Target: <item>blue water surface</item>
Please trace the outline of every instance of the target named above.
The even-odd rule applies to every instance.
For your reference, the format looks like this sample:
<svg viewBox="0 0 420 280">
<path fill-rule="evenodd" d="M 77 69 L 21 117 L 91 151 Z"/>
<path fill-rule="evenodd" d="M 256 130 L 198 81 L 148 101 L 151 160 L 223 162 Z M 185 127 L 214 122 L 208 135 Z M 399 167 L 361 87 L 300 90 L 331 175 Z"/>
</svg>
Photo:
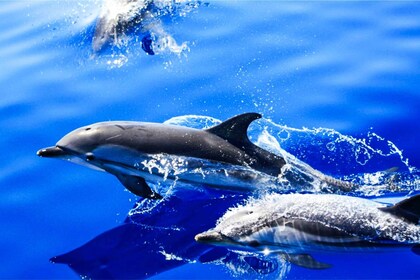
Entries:
<svg viewBox="0 0 420 280">
<path fill-rule="evenodd" d="M 126 191 L 114 177 L 62 161 L 37 158 L 36 150 L 53 145 L 64 135 L 75 128 L 99 121 L 124 120 L 162 122 L 181 115 L 181 124 L 204 127 L 195 116 L 204 116 L 222 120 L 244 112 L 259 112 L 265 117 L 252 126 L 252 141 L 257 141 L 263 130 L 272 134 L 274 143 L 324 173 L 374 185 L 377 172 L 397 166 L 401 181 L 398 195 L 402 196 L 419 191 L 420 150 L 418 146 L 420 123 L 420 8 L 418 1 L 209 1 L 177 6 L 162 16 L 162 28 L 180 44 L 185 43 L 188 48 L 179 53 L 167 48 L 154 55 L 147 55 L 141 47 L 142 31 L 128 35 L 121 44 L 108 46 L 99 53 L 93 53 L 91 45 L 95 24 L 102 4 L 100 0 L 82 1 L 59 0 L 41 1 L 0 1 L 0 85 L 2 96 L 0 100 L 1 153 L 0 157 L 1 223 L 0 278 L 64 278 L 77 279 L 78 275 L 65 265 L 50 263 L 50 258 L 70 251 L 107 232 L 124 226 L 124 221 L 138 198 Z M 203 264 L 193 258 L 201 252 L 189 239 L 185 243 L 191 251 L 175 265 L 161 266 L 156 278 L 290 278 L 420 278 L 419 257 L 407 250 L 398 252 L 319 255 L 318 259 L 334 265 L 331 269 L 319 271 L 301 268 L 279 261 L 274 272 L 258 273 L 246 266 L 241 255 L 231 254 L 227 263 Z M 119 258 L 118 251 L 105 257 L 116 261 L 121 270 L 103 277 L 130 277 L 120 272 L 142 266 L 149 256 L 130 252 L 145 238 L 157 246 L 174 242 L 179 231 L 170 225 L 197 226 L 192 222 L 202 216 L 205 221 L 201 226 L 210 228 L 225 209 L 241 200 L 236 194 L 229 199 L 218 193 L 201 198 L 203 193 L 192 190 L 185 203 L 170 199 L 168 208 L 198 216 L 182 221 L 159 208 L 137 217 L 162 228 L 155 232 L 143 228 L 131 238 L 112 231 L 113 240 L 126 240 L 124 252 L 128 258 Z M 211 197 L 220 198 L 221 202 L 204 212 L 199 201 Z M 103 247 L 95 247 L 80 255 L 101 254 Z M 170 259 L 177 257 L 159 248 L 157 255 Z M 384 194 L 374 189 L 360 194 L 370 197 Z"/>
</svg>

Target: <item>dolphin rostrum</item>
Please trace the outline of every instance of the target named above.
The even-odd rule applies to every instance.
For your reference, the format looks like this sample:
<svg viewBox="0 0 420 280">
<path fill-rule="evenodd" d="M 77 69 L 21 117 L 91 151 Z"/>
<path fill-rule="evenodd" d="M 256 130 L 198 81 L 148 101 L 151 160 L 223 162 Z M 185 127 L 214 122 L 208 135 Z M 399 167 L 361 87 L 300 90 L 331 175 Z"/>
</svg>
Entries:
<svg viewBox="0 0 420 280">
<path fill-rule="evenodd" d="M 303 267 L 314 269 L 323 269 L 331 266 L 316 260 L 309 253 L 324 251 L 338 252 L 367 250 L 380 250 L 386 247 L 412 247 L 413 252 L 420 256 L 420 195 L 413 196 L 387 208 L 383 204 L 366 199 L 332 194 L 272 194 L 260 199 L 252 199 L 244 205 L 229 209 L 219 220 L 215 228 L 199 234 L 195 236 L 196 241 L 215 245 L 231 247 L 248 251 L 257 251 L 266 254 L 279 254 L 285 257 L 290 262 Z"/>
<path fill-rule="evenodd" d="M 250 123 L 262 116 L 257 113 L 246 113 L 234 117 L 211 128 L 202 130 L 180 126 L 154 123 L 118 121 L 98 123 L 76 129 L 65 136 L 53 147 L 46 148 L 39 150 L 37 154 L 42 157 L 61 158 L 115 175 L 127 189 L 137 195 L 149 198 L 162 198 L 159 194 L 155 193 L 147 184 L 145 180 L 154 181 L 161 179 L 179 180 L 188 183 L 201 183 L 218 188 L 232 190 L 254 190 L 258 187 L 272 185 L 277 186 L 276 181 L 282 173 L 282 168 L 287 163 L 283 157 L 265 150 L 252 143 L 247 136 L 247 130 Z M 323 182 L 343 190 L 349 190 L 352 184 L 329 177 L 314 169 L 302 166 L 302 170 Z M 302 184 L 301 180 L 296 184 Z"/>
</svg>

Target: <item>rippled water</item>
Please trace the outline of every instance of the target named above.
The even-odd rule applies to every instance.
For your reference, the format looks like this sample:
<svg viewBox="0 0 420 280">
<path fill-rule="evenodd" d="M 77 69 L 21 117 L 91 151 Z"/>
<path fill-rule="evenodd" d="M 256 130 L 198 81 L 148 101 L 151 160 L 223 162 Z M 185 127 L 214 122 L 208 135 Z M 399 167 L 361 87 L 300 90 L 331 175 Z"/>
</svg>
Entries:
<svg viewBox="0 0 420 280">
<path fill-rule="evenodd" d="M 417 2 L 383 1 L 209 1 L 200 5 L 184 6 L 161 17 L 163 30 L 179 44 L 185 43 L 189 48 L 179 54 L 167 50 L 153 56 L 145 53 L 139 44 L 145 34 L 138 30 L 127 36 L 121 45 L 108 47 L 95 55 L 91 45 L 96 20 L 102 1 L 1 1 L 0 6 L 0 81 L 2 96 L 0 102 L 1 154 L 0 175 L 2 232 L 0 242 L 2 248 L 0 278 L 77 278 L 67 266 L 49 263 L 50 258 L 78 247 L 102 233 L 121 225 L 137 198 L 128 193 L 113 177 L 63 162 L 37 158 L 35 153 L 40 148 L 52 145 L 67 132 L 86 124 L 108 120 L 131 120 L 161 122 L 180 115 L 182 124 L 199 127 L 213 123 L 214 119 L 192 117 L 203 116 L 223 120 L 241 112 L 255 111 L 265 116 L 249 129 L 253 141 L 268 149 L 287 152 L 326 174 L 370 186 L 357 194 L 370 197 L 387 193 L 390 184 L 399 196 L 419 190 L 418 171 L 420 156 L 417 141 L 419 135 L 420 41 L 420 7 Z M 334 267 L 324 271 L 311 271 L 280 263 L 275 275 L 249 273 L 243 256 L 236 255 L 219 265 L 191 264 L 162 272 L 156 278 L 191 277 L 273 277 L 279 275 L 291 278 L 312 277 L 358 277 L 381 278 L 419 277 L 418 257 L 409 252 L 324 256 L 335 261 Z M 225 211 L 217 207 L 214 211 L 214 220 Z M 176 224 L 173 216 L 167 216 L 166 224 Z M 181 207 L 181 202 L 171 201 L 169 207 Z M 200 202 L 198 194 L 189 200 Z"/>
</svg>

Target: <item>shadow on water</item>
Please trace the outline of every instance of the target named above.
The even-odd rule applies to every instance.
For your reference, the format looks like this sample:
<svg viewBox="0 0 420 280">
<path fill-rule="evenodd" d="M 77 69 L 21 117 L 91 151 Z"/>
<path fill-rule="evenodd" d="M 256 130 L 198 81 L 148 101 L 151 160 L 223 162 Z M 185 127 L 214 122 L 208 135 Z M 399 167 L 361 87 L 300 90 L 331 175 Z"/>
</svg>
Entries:
<svg viewBox="0 0 420 280">
<path fill-rule="evenodd" d="M 212 190 L 200 191 L 182 190 L 160 201 L 140 200 L 127 218 L 124 224 L 105 232 L 78 248 L 67 253 L 51 258 L 52 262 L 66 264 L 80 276 L 93 279 L 108 278 L 143 278 L 150 277 L 185 264 L 197 262 L 234 267 L 237 271 L 230 271 L 234 273 L 243 273 L 269 274 L 277 270 L 279 266 L 276 261 L 260 256 L 233 252 L 223 248 L 215 248 L 195 242 L 194 236 L 199 233 L 212 227 L 216 221 L 228 208 L 242 201 L 245 196 Z"/>
</svg>

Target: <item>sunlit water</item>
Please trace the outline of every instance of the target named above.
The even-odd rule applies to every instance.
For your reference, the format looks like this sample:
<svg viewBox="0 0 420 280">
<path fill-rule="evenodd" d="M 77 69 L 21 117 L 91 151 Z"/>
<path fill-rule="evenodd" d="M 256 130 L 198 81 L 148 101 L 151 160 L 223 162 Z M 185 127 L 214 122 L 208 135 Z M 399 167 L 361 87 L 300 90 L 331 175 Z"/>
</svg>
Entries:
<svg viewBox="0 0 420 280">
<path fill-rule="evenodd" d="M 291 173 L 305 163 L 326 174 L 360 185 L 352 194 L 387 202 L 394 202 L 419 191 L 419 151 L 417 144 L 419 134 L 420 42 L 420 8 L 417 2 L 377 1 L 326 2 L 322 1 L 219 1 L 197 2 L 159 1 L 154 11 L 157 19 L 151 38 L 157 54 L 148 56 L 142 47 L 142 40 L 148 33 L 144 26 L 129 32 L 96 54 L 92 49 L 95 21 L 101 10 L 102 1 L 1 1 L 0 6 L 0 32 L 1 140 L 2 150 L 0 172 L 2 226 L 0 278 L 78 278 L 67 266 L 49 263 L 50 258 L 77 248 L 96 236 L 122 225 L 128 214 L 139 225 L 144 236 L 160 236 L 163 240 L 155 240 L 156 256 L 186 264 L 164 268 L 155 278 L 230 278 L 234 277 L 263 278 L 330 278 L 334 277 L 399 278 L 419 278 L 418 257 L 409 251 L 375 254 L 366 253 L 329 255 L 320 255 L 318 259 L 334 264 L 330 270 L 314 271 L 290 265 L 282 259 L 259 258 L 263 265 L 255 265 L 256 259 L 242 253 L 230 253 L 222 258 L 202 263 L 195 257 L 203 251 L 191 242 L 185 241 L 192 250 L 182 253 L 159 247 L 163 242 L 169 247 L 168 230 L 185 237 L 182 225 L 194 227 L 193 219 L 203 219 L 210 229 L 231 204 L 244 203 L 245 197 L 235 193 L 213 193 L 200 186 L 190 186 L 167 181 L 158 186 L 176 194 L 195 193 L 181 201 L 168 199 L 165 203 L 142 203 L 133 208 L 137 198 L 128 192 L 111 176 L 59 161 L 38 158 L 35 153 L 40 148 L 52 145 L 67 132 L 86 124 L 110 120 L 163 121 L 199 128 L 208 127 L 239 113 L 254 111 L 262 113 L 264 118 L 253 123 L 248 134 L 254 143 L 286 157 L 291 164 Z M 200 214 L 201 202 L 209 200 L 214 214 Z M 184 220 L 168 211 L 186 211 L 193 218 Z M 137 256 L 135 266 L 142 267 L 142 255 Z M 133 262 L 121 261 L 119 267 Z M 289 193 L 297 190 L 284 186 Z M 118 259 L 117 253 L 106 257 Z"/>
</svg>

